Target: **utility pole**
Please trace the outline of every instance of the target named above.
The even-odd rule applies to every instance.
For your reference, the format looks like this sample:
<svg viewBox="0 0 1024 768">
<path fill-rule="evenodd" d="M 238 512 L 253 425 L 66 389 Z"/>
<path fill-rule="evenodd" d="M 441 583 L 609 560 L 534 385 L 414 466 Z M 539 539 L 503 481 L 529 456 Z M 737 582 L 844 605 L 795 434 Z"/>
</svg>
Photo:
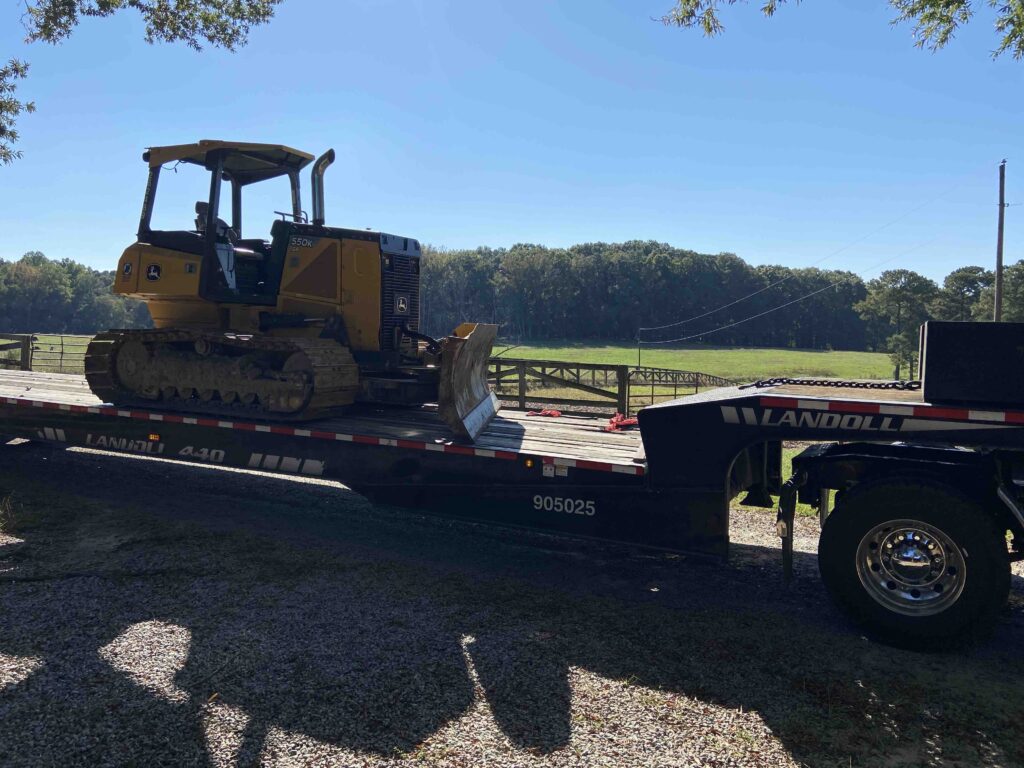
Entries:
<svg viewBox="0 0 1024 768">
<path fill-rule="evenodd" d="M 995 286 L 994 301 L 994 321 L 999 322 L 1002 316 L 1003 272 L 1003 246 L 1005 203 L 1005 173 L 1006 159 L 999 164 L 999 192 L 997 238 Z"/>
</svg>

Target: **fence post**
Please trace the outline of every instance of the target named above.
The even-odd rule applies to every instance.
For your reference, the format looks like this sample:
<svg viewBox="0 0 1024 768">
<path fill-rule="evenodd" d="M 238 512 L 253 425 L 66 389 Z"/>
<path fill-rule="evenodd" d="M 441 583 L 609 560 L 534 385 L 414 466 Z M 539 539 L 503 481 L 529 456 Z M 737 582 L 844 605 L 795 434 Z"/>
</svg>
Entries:
<svg viewBox="0 0 1024 768">
<path fill-rule="evenodd" d="M 618 382 L 617 393 L 617 411 L 625 416 L 629 415 L 629 366 L 617 366 L 616 370 Z"/>
<path fill-rule="evenodd" d="M 32 344 L 34 337 L 31 335 L 27 335 L 22 339 L 21 356 L 21 369 L 27 371 L 32 371 Z"/>
<path fill-rule="evenodd" d="M 518 381 L 518 405 L 519 409 L 524 410 L 526 409 L 526 362 L 518 362 L 516 366 Z"/>
</svg>

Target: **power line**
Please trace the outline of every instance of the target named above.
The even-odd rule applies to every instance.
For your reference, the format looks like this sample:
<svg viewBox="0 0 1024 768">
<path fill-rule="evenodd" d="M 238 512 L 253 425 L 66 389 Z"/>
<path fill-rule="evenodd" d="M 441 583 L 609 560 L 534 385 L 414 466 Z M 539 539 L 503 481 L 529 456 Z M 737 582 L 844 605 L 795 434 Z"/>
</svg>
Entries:
<svg viewBox="0 0 1024 768">
<path fill-rule="evenodd" d="M 846 251 L 865 240 L 912 215 L 935 202 L 961 186 L 960 181 L 967 176 L 972 175 L 975 171 L 959 177 L 957 181 L 945 190 L 906 212 L 898 217 L 887 222 L 808 265 L 804 269 L 811 268 Z M 792 273 L 747 295 L 699 315 L 683 320 L 660 326 L 638 328 L 638 341 L 641 334 L 646 331 L 654 331 L 681 326 L 716 313 L 722 310 L 743 302 L 791 279 L 796 274 Z M 645 343 L 669 343 L 667 342 L 641 342 Z"/>
<path fill-rule="evenodd" d="M 764 316 L 798 303 L 839 285 L 844 281 L 839 280 L 798 298 L 743 319 L 706 331 L 675 339 L 654 341 L 638 341 L 638 345 L 651 345 L 677 343 L 681 343 L 725 330 Z M 915 246 L 880 262 L 866 270 L 865 275 L 907 254 L 932 243 L 934 239 Z"/>
</svg>

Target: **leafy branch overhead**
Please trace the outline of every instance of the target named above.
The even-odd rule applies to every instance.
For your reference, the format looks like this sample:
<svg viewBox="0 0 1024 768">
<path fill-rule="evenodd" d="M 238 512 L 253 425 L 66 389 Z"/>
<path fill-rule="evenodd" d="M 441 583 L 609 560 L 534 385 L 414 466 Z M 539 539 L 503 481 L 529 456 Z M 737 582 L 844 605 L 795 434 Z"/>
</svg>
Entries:
<svg viewBox="0 0 1024 768">
<path fill-rule="evenodd" d="M 28 4 L 25 20 L 28 35 L 27 42 L 39 41 L 56 44 L 68 38 L 82 17 L 108 17 L 122 10 L 131 9 L 139 12 L 144 21 L 146 42 L 184 42 L 194 50 L 202 50 L 204 42 L 233 51 L 246 44 L 250 28 L 269 22 L 279 0 L 154 0 L 38 0 Z"/>
<path fill-rule="evenodd" d="M 1015 59 L 1024 58 L 1024 0 L 888 0 L 896 12 L 893 24 L 909 22 L 914 24 L 913 34 L 916 46 L 934 51 L 941 49 L 952 40 L 959 28 L 971 21 L 978 6 L 985 3 L 996 12 L 995 29 L 1000 38 L 998 46 L 993 52 L 994 57 L 1008 52 Z M 733 5 L 744 0 L 677 0 L 676 5 L 661 19 L 665 24 L 688 28 L 700 28 L 708 37 L 719 34 L 725 29 L 719 18 L 719 10 L 724 5 Z M 770 18 L 786 0 L 765 0 L 760 10 Z"/>
<path fill-rule="evenodd" d="M 33 102 L 23 102 L 16 98 L 17 82 L 26 76 L 29 65 L 13 59 L 5 66 L 0 68 L 0 165 L 5 165 L 20 157 L 21 153 L 12 149 L 18 138 L 16 127 L 17 118 L 23 113 L 32 113 L 35 108 Z"/>
<path fill-rule="evenodd" d="M 134 10 L 140 14 L 144 22 L 146 42 L 183 42 L 199 52 L 206 44 L 234 51 L 246 44 L 251 29 L 269 21 L 280 0 L 27 0 L 23 21 L 26 31 L 26 42 L 61 43 L 70 36 L 82 18 L 111 16 L 119 11 Z M 18 81 L 25 78 L 29 65 L 13 59 L 0 70 L 0 165 L 8 164 L 22 155 L 14 147 L 18 139 L 16 124 L 21 114 L 34 111 L 34 104 L 18 99 L 16 93 Z"/>
</svg>

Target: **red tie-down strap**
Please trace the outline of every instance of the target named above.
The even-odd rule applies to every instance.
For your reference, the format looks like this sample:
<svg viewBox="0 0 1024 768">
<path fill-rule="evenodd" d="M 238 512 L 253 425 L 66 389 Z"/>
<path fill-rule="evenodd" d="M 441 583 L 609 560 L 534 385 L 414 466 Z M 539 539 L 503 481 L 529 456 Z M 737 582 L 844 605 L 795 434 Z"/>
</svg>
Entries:
<svg viewBox="0 0 1024 768">
<path fill-rule="evenodd" d="M 627 417 L 620 413 L 616 413 L 609 421 L 607 425 L 602 430 L 608 432 L 624 431 L 638 426 L 638 421 L 636 417 Z"/>
<path fill-rule="evenodd" d="M 552 409 L 547 409 L 539 411 L 531 411 L 527 412 L 527 416 L 557 417 L 561 417 L 562 415 L 561 411 L 556 410 Z"/>
</svg>

